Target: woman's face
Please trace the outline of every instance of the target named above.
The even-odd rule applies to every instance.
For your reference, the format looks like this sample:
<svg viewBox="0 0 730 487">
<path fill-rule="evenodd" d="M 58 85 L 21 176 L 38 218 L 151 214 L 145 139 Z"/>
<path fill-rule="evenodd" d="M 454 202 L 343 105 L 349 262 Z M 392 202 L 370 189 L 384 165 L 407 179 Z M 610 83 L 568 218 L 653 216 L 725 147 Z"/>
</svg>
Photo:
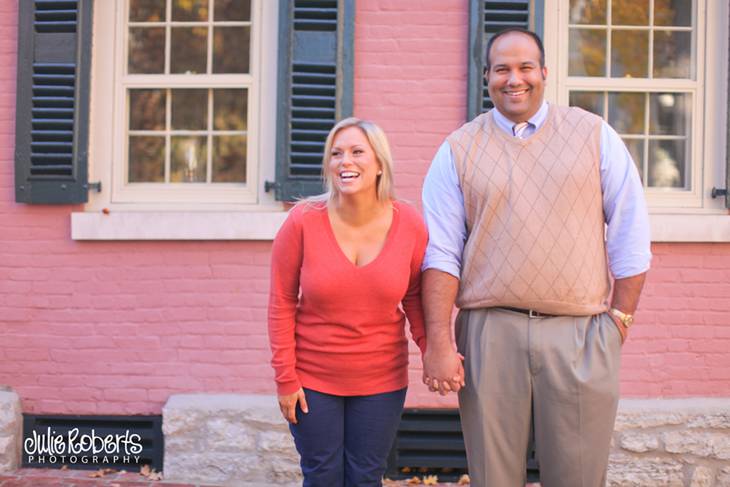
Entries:
<svg viewBox="0 0 730 487">
<path fill-rule="evenodd" d="M 368 192 L 377 193 L 377 178 L 381 170 L 380 164 L 377 159 L 376 155 L 363 131 L 357 127 L 351 126 L 341 130 L 335 135 L 331 149 L 329 165 L 330 177 L 337 194 L 348 195 Z"/>
</svg>

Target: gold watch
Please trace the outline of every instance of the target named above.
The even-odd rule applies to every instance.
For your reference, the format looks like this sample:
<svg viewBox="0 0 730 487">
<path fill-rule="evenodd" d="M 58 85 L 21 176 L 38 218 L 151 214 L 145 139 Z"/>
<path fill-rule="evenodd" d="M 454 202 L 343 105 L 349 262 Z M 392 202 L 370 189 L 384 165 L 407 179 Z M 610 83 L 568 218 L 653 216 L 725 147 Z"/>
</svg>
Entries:
<svg viewBox="0 0 730 487">
<path fill-rule="evenodd" d="M 614 316 L 622 323 L 624 327 L 628 329 L 633 323 L 634 319 L 633 315 L 624 313 L 616 308 L 610 308 L 609 312 Z"/>
</svg>

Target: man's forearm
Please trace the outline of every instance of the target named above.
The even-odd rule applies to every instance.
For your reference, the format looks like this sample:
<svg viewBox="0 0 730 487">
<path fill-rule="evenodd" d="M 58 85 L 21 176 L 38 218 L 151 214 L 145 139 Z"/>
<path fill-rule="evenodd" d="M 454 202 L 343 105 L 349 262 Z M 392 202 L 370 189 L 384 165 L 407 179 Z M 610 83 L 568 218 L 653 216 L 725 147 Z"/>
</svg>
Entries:
<svg viewBox="0 0 730 487">
<path fill-rule="evenodd" d="M 424 311 L 426 332 L 428 348 L 432 347 L 438 349 L 446 347 L 451 348 L 451 317 L 459 285 L 459 280 L 450 274 L 434 269 L 428 269 L 423 273 L 422 282 L 422 299 Z"/>
<path fill-rule="evenodd" d="M 611 306 L 627 314 L 633 314 L 638 306 L 640 295 L 644 284 L 646 273 L 642 273 L 632 277 L 617 279 L 614 282 L 614 288 Z"/>
</svg>

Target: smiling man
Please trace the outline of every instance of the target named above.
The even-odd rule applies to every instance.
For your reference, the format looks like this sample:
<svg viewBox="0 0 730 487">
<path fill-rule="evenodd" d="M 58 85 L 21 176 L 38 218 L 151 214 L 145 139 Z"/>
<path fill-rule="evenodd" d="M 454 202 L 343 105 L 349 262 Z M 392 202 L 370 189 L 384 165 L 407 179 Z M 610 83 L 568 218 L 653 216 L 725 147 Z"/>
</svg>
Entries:
<svg viewBox="0 0 730 487">
<path fill-rule="evenodd" d="M 451 134 L 438 150 L 424 183 L 423 204 L 430 237 L 424 264 L 422 289 L 428 345 L 424 358 L 424 382 L 440 394 L 458 391 L 472 486 L 508 487 L 525 485 L 527 448 L 533 427 L 542 487 L 591 487 L 605 484 L 609 448 L 618 401 L 621 345 L 626 338 L 651 259 L 648 219 L 641 181 L 632 159 L 617 133 L 600 118 L 581 109 L 554 105 L 543 100 L 547 74 L 542 43 L 536 33 L 510 28 L 491 37 L 487 47 L 485 75 L 494 109 L 473 119 Z M 464 365 L 451 342 L 450 315 L 455 304 L 460 310 L 456 322 L 456 343 Z"/>
</svg>

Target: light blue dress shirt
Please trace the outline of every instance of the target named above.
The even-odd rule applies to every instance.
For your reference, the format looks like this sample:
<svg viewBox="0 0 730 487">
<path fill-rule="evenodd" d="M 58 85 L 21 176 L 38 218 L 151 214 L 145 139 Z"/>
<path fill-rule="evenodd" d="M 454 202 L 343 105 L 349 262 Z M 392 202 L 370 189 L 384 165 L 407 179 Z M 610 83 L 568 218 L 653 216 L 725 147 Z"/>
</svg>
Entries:
<svg viewBox="0 0 730 487">
<path fill-rule="evenodd" d="M 625 145 L 617 133 L 604 121 L 601 128 L 600 149 L 600 172 L 604 214 L 606 225 L 606 242 L 610 270 L 615 278 L 624 278 L 640 274 L 648 270 L 651 258 L 649 220 L 642 184 L 636 167 Z M 429 240 L 422 269 L 434 268 L 460 278 L 463 248 L 468 237 L 463 195 L 449 144 L 445 141 L 438 150 L 425 179 L 422 193 L 424 213 L 429 232 Z M 548 104 L 544 101 L 537 113 L 529 120 L 530 124 L 523 134 L 523 138 L 528 138 L 544 123 L 548 113 Z M 495 108 L 492 113 L 498 128 L 511 135 L 514 124 Z"/>
</svg>

